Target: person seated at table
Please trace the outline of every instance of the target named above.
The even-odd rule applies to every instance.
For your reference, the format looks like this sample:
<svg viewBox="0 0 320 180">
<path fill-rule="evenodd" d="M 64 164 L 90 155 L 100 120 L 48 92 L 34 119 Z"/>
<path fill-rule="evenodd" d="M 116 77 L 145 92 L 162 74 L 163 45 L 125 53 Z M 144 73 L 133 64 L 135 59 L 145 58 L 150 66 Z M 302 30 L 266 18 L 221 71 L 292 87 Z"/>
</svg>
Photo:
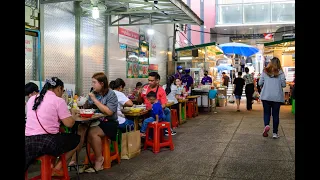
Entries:
<svg viewBox="0 0 320 180">
<path fill-rule="evenodd" d="M 182 82 L 180 78 L 176 78 L 175 80 L 175 84 L 177 88 L 176 97 L 178 99 L 183 99 L 188 95 L 187 92 L 188 94 L 186 87 L 187 86 L 182 85 Z"/>
<path fill-rule="evenodd" d="M 103 72 L 97 72 L 92 77 L 92 83 L 93 91 L 89 93 L 89 97 L 87 101 L 84 105 L 84 108 L 90 108 L 95 105 L 98 109 L 98 111 L 102 113 L 108 115 L 100 119 L 100 123 L 96 126 L 92 126 L 89 128 L 85 125 L 80 125 L 78 128 L 78 133 L 83 134 L 88 130 L 88 138 L 87 140 L 94 152 L 95 156 L 94 168 L 98 171 L 103 170 L 103 165 L 104 159 L 102 155 L 102 142 L 101 138 L 106 136 L 112 141 L 116 141 L 117 130 L 119 125 L 117 119 L 118 119 L 117 112 L 118 103 L 118 99 L 115 92 L 109 88 L 109 85 L 107 77 Z M 84 171 L 90 173 L 95 172 L 93 168 L 89 168 Z M 83 138 L 80 143 L 81 145 L 77 152 L 80 151 L 84 142 Z"/>
<path fill-rule="evenodd" d="M 61 99 L 64 89 L 64 84 L 58 77 L 54 77 L 47 79 L 39 95 L 31 96 L 27 103 L 27 120 L 25 130 L 25 172 L 28 168 L 38 157 L 45 155 L 49 155 L 57 157 L 66 152 L 66 159 L 68 160 L 75 151 L 80 141 L 80 136 L 76 134 L 59 133 L 60 123 L 62 122 L 65 126 L 70 127 L 74 126 L 75 120 L 68 109 L 67 105 L 62 97 Z M 62 164 L 60 159 L 52 170 L 53 175 L 58 176 L 63 175 Z"/>
<path fill-rule="evenodd" d="M 177 99 L 180 94 L 177 94 L 177 86 L 175 85 L 174 78 L 173 76 L 168 76 L 166 84 L 162 86 L 163 88 L 164 90 L 165 88 L 166 96 L 168 101 L 174 102 L 174 105 L 170 107 L 172 108 L 178 105 L 178 103 Z"/>
<path fill-rule="evenodd" d="M 142 87 L 144 85 L 140 82 L 137 82 L 136 85 L 135 89 L 134 89 L 129 97 L 131 99 L 132 99 L 136 100 L 137 98 L 138 93 Z"/>
<path fill-rule="evenodd" d="M 164 116 L 164 114 L 162 106 L 160 102 L 157 98 L 157 94 L 153 91 L 150 91 L 146 96 L 152 107 L 151 111 L 150 112 L 150 117 L 144 120 L 141 127 L 140 132 L 141 137 L 145 137 L 147 135 L 145 134 L 148 124 L 149 123 L 157 123 L 163 121 L 165 121 Z"/>
<path fill-rule="evenodd" d="M 124 86 L 125 88 L 125 83 L 123 79 L 119 78 L 118 78 L 115 80 L 110 82 L 109 86 L 115 93 L 117 97 L 118 101 L 118 106 L 117 111 L 119 126 L 118 126 L 124 133 L 126 130 L 128 126 L 130 131 L 134 129 L 134 122 L 131 120 L 127 119 L 123 113 L 122 113 L 121 109 L 123 109 L 123 107 L 131 107 L 133 106 L 133 102 L 127 97 L 125 95 L 123 92 Z"/>
<path fill-rule="evenodd" d="M 30 82 L 26 84 L 25 87 L 25 97 L 27 97 L 27 99 L 25 99 L 25 104 L 25 106 L 27 102 L 29 98 L 35 95 L 38 95 L 39 93 L 39 88 L 35 83 L 31 82 Z M 25 108 L 25 113 L 26 115 L 27 111 L 26 105 Z"/>
<path fill-rule="evenodd" d="M 39 94 L 39 87 L 35 84 L 36 83 L 30 82 L 26 84 L 25 87 L 25 96 L 28 96 L 29 99 L 31 96 Z"/>
<path fill-rule="evenodd" d="M 148 78 L 148 80 L 149 84 L 144 86 L 139 92 L 138 98 L 137 102 L 141 102 L 143 101 L 146 106 L 147 111 L 148 110 L 151 110 L 152 107 L 150 102 L 149 101 L 146 96 L 150 91 L 154 91 L 156 93 L 157 97 L 161 104 L 164 109 L 164 117 L 165 121 L 170 122 L 171 122 L 171 113 L 170 109 L 166 107 L 167 99 L 165 90 L 160 86 L 159 85 L 160 79 L 160 75 L 156 72 L 150 72 Z M 174 135 L 177 133 L 171 129 L 172 135 Z M 168 135 L 168 131 L 165 131 L 165 134 Z"/>
</svg>

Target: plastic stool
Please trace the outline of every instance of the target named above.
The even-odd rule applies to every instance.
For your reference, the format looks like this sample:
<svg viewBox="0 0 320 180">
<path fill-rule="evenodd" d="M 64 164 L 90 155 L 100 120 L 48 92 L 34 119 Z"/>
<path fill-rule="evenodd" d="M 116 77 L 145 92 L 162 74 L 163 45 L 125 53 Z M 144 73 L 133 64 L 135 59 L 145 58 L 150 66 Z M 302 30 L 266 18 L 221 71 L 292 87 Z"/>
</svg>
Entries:
<svg viewBox="0 0 320 180">
<path fill-rule="evenodd" d="M 292 99 L 292 107 L 291 111 L 294 115 L 295 113 L 295 99 Z"/>
<path fill-rule="evenodd" d="M 111 152 L 110 142 L 108 137 L 104 136 L 102 139 L 102 154 L 104 158 L 104 163 L 103 165 L 104 169 L 108 169 L 111 168 L 111 162 L 116 159 L 119 165 L 121 161 L 120 158 L 118 146 L 118 142 L 116 141 L 112 141 L 113 146 L 114 148 L 114 152 Z M 88 151 L 90 155 L 90 159 L 92 163 L 95 161 L 95 157 L 94 153 L 90 153 L 90 149 L 91 147 L 89 143 L 87 143 L 87 151 Z M 88 164 L 89 162 L 87 155 L 85 158 L 84 164 Z"/>
<path fill-rule="evenodd" d="M 190 118 L 194 117 L 194 102 L 192 101 L 188 101 L 187 104 L 187 118 Z"/>
<path fill-rule="evenodd" d="M 48 155 L 44 155 L 36 159 L 41 161 L 41 174 L 37 176 L 30 179 L 31 180 L 48 180 L 55 179 L 70 180 L 69 173 L 68 175 L 68 170 L 66 161 L 65 154 L 63 154 L 59 157 L 61 158 L 63 173 L 64 173 L 63 176 L 52 176 L 52 167 L 51 169 L 52 162 L 56 160 L 56 157 Z M 27 180 L 28 178 L 28 173 L 26 170 L 25 175 L 25 179 Z"/>
<path fill-rule="evenodd" d="M 170 150 L 174 150 L 174 145 L 173 145 L 171 132 L 170 123 L 166 122 L 160 122 L 156 123 L 149 123 L 146 132 L 146 139 L 144 145 L 144 149 L 147 149 L 148 146 L 150 146 L 153 148 L 153 152 L 155 153 L 159 153 L 161 147 L 165 147 L 169 146 L 170 148 Z M 168 139 L 164 139 L 164 129 L 167 129 L 168 131 Z M 150 129 L 153 129 L 153 139 L 149 139 L 149 133 Z"/>
<path fill-rule="evenodd" d="M 173 128 L 179 127 L 178 126 L 179 123 L 178 120 L 177 110 L 175 109 L 171 109 L 171 123 Z"/>
</svg>

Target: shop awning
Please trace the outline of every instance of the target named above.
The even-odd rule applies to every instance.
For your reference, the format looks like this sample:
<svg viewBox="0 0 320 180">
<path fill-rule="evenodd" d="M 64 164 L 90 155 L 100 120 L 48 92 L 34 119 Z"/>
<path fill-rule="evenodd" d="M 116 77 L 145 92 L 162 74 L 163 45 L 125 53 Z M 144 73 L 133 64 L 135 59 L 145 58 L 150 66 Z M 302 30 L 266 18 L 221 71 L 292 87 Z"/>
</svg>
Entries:
<svg viewBox="0 0 320 180">
<path fill-rule="evenodd" d="M 91 16 L 93 7 L 97 7 L 99 10 L 100 16 L 105 15 L 110 16 L 109 26 L 129 26 L 142 25 L 165 24 L 185 24 L 202 25 L 205 23 L 181 0 L 160 0 L 156 1 L 152 0 L 90 0 L 83 0 L 79 3 L 82 8 L 82 16 Z M 73 1 L 81 1 L 79 0 L 41 0 L 41 4 L 50 3 L 55 3 Z M 119 21 L 126 18 L 130 20 L 126 21 L 121 21 L 121 25 Z"/>
<path fill-rule="evenodd" d="M 294 42 L 295 40 L 295 38 L 291 38 L 293 39 L 286 39 L 272 42 L 268 43 L 264 43 L 265 48 L 267 46 L 275 46 L 286 43 L 287 42 Z"/>
<path fill-rule="evenodd" d="M 209 42 L 211 43 L 200 44 L 198 45 L 188 46 L 181 48 L 179 48 L 175 49 L 176 52 L 186 50 L 190 50 L 200 48 L 209 46 L 213 46 L 217 44 L 214 42 Z"/>
</svg>

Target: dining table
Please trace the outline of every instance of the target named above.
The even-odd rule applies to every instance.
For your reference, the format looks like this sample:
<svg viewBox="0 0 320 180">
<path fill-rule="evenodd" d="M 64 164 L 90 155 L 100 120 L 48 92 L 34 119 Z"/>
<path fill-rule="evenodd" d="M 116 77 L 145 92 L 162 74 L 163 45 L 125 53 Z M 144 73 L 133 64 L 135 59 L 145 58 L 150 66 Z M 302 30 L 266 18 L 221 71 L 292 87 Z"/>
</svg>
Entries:
<svg viewBox="0 0 320 180">
<path fill-rule="evenodd" d="M 194 101 L 194 115 L 197 116 L 199 115 L 198 106 L 198 100 L 197 102 L 198 97 L 202 97 L 199 95 L 190 95 L 186 97 L 186 99 Z"/>
<path fill-rule="evenodd" d="M 180 125 L 186 122 L 187 118 L 186 120 L 186 104 L 188 100 L 189 99 L 178 99 L 179 105 L 179 123 Z"/>
<path fill-rule="evenodd" d="M 77 114 L 73 116 L 75 119 L 75 123 L 76 121 L 77 125 L 84 124 L 88 124 L 88 128 L 89 127 L 91 126 L 93 122 L 97 121 L 101 118 L 103 118 L 107 116 L 106 114 L 100 113 L 95 113 L 93 116 L 89 117 L 81 117 L 80 114 L 76 113 Z M 76 167 L 77 173 L 77 178 L 80 179 L 79 174 L 79 163 L 78 154 L 76 150 L 76 165 L 73 165 Z M 89 165 L 93 167 L 92 168 L 95 170 L 96 174 L 97 172 L 92 164 L 91 160 L 90 159 L 90 151 L 89 153 L 87 147 L 86 149 L 86 153 L 89 161 Z M 85 134 L 84 139 L 87 139 L 89 130 L 87 130 Z M 76 128 L 76 131 L 74 133 L 78 134 L 77 133 L 77 129 L 79 128 Z M 85 146 L 86 148 L 86 145 Z"/>
<path fill-rule="evenodd" d="M 134 121 L 134 129 L 135 131 L 138 130 L 139 122 L 140 117 L 145 115 L 149 113 L 149 111 L 145 109 L 142 110 L 138 112 L 133 112 L 129 110 L 130 111 L 123 111 L 122 113 L 127 117 L 132 117 Z"/>
</svg>

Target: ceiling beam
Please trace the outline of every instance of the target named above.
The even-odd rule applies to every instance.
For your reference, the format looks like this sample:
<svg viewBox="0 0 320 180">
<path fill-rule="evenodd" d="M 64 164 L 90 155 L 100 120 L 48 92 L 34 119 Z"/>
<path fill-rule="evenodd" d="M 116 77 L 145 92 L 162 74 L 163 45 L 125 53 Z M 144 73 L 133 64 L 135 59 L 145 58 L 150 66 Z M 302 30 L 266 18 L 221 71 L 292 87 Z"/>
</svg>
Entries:
<svg viewBox="0 0 320 180">
<path fill-rule="evenodd" d="M 83 1 L 81 0 L 40 0 L 40 2 L 41 4 L 54 3 L 66 2 L 75 1 Z"/>
<path fill-rule="evenodd" d="M 197 24 L 199 25 L 199 26 L 204 24 L 204 23 L 190 8 L 181 0 L 169 0 L 180 9 L 188 16 Z"/>
</svg>

